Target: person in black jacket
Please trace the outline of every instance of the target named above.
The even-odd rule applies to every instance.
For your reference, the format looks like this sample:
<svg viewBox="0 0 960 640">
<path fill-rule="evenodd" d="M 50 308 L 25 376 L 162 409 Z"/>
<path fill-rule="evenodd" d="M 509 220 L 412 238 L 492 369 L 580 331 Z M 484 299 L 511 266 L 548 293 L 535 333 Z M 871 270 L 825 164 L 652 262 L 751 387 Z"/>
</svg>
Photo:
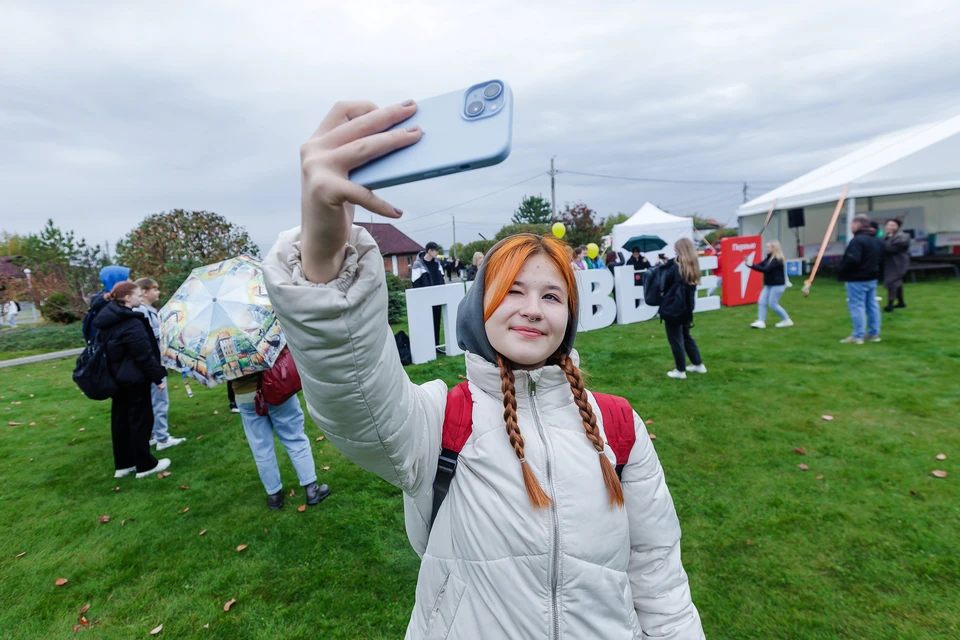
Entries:
<svg viewBox="0 0 960 640">
<path fill-rule="evenodd" d="M 675 245 L 677 257 L 656 268 L 665 269 L 663 289 L 664 294 L 659 311 L 675 361 L 676 368 L 667 374 L 670 378 L 685 379 L 687 370 L 686 359 L 688 355 L 692 364 L 688 370 L 703 373 L 707 372 L 697 345 L 690 333 L 700 277 L 698 258 L 692 241 L 682 237 Z"/>
<path fill-rule="evenodd" d="M 751 324 L 751 327 L 762 329 L 766 327 L 765 321 L 768 307 L 780 316 L 781 321 L 775 325 L 780 328 L 790 327 L 794 324 L 786 311 L 779 302 L 787 287 L 785 272 L 785 258 L 780 243 L 776 241 L 771 241 L 766 244 L 767 256 L 760 264 L 747 265 L 752 269 L 763 273 L 763 288 L 758 303 L 758 320 Z"/>
<path fill-rule="evenodd" d="M 862 213 L 854 217 L 851 226 L 854 236 L 847 246 L 841 261 L 838 276 L 839 280 L 846 283 L 848 310 L 852 320 L 853 330 L 852 335 L 840 341 L 844 343 L 863 344 L 865 339 L 871 342 L 880 342 L 881 312 L 876 297 L 881 262 L 884 254 L 884 245 L 872 227 L 869 217 Z"/>
<path fill-rule="evenodd" d="M 113 286 L 119 282 L 129 279 L 130 269 L 123 266 L 111 265 L 101 269 L 99 276 L 104 288 L 91 298 L 90 309 L 83 319 L 81 328 L 82 334 L 87 344 L 92 344 L 96 336 L 97 330 L 93 324 L 93 320 L 99 311 L 106 306 L 108 301 L 104 299 L 105 295 L 112 290 Z"/>
<path fill-rule="evenodd" d="M 439 247 L 435 242 L 428 242 L 424 251 L 419 254 L 413 265 L 411 276 L 414 288 L 443 285 L 445 284 L 444 276 L 438 259 Z M 433 306 L 433 326 L 438 355 L 446 353 L 440 346 L 440 335 L 442 307 Z"/>
<path fill-rule="evenodd" d="M 165 470 L 171 464 L 169 459 L 158 460 L 151 455 L 149 441 L 152 433 L 154 417 L 151 400 L 151 382 L 161 390 L 165 388 L 166 371 L 161 365 L 159 345 L 146 317 L 134 309 L 141 305 L 141 289 L 131 281 L 118 282 L 104 298 L 107 302 L 94 317 L 93 324 L 99 333 L 98 338 L 104 345 L 111 373 L 119 387 L 112 399 L 111 423 L 116 479 L 135 472 L 138 479 Z"/>
</svg>

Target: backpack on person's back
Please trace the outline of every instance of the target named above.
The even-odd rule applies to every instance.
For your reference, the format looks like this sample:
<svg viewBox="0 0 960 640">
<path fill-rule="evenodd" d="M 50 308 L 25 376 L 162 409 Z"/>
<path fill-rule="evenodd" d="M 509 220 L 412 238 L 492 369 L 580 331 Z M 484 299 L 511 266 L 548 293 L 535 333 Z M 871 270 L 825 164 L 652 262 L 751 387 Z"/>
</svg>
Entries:
<svg viewBox="0 0 960 640">
<path fill-rule="evenodd" d="M 659 307 L 658 314 L 662 320 L 677 322 L 682 322 L 688 320 L 692 317 L 693 310 L 690 306 L 688 295 L 688 288 L 692 285 L 687 285 L 678 274 L 668 286 L 667 281 L 674 262 L 654 266 L 643 273 L 644 300 L 647 305 Z"/>
<path fill-rule="evenodd" d="M 114 377 L 110 370 L 105 341 L 94 338 L 77 358 L 75 368 L 72 375 L 74 381 L 86 397 L 95 400 L 105 400 L 111 398 L 117 392 L 118 386 Z"/>
</svg>

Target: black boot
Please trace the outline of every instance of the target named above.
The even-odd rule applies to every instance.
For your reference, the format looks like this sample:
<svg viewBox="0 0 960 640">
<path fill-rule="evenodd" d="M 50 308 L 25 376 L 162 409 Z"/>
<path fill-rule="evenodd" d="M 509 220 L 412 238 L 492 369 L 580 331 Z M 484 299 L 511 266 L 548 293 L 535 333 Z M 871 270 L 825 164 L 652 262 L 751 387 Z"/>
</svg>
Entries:
<svg viewBox="0 0 960 640">
<path fill-rule="evenodd" d="M 892 301 L 887 302 L 889 303 L 882 309 L 886 312 L 891 312 L 895 309 L 894 308 Z"/>
<path fill-rule="evenodd" d="M 283 507 L 284 501 L 283 491 L 282 490 L 274 494 L 269 495 L 267 500 L 268 508 L 272 510 L 278 510 Z"/>
<path fill-rule="evenodd" d="M 897 299 L 897 305 L 895 305 L 895 308 L 906 308 L 902 289 L 898 292 Z"/>
<path fill-rule="evenodd" d="M 313 482 L 304 486 L 306 494 L 306 504 L 312 506 L 317 504 L 330 495 L 331 492 L 327 484 L 319 485 L 315 482 Z"/>
</svg>

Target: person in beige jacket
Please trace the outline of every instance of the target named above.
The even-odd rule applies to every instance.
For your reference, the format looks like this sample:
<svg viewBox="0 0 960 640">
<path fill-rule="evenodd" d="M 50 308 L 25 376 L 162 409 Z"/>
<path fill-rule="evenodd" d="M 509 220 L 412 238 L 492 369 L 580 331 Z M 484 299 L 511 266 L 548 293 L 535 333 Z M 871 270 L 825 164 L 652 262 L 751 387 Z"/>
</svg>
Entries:
<svg viewBox="0 0 960 640">
<path fill-rule="evenodd" d="M 460 309 L 457 329 L 473 402 L 473 431 L 460 454 L 457 474 L 431 528 L 430 521 L 447 389 L 442 381 L 413 385 L 402 367 L 387 318 L 387 291 L 382 258 L 370 233 L 352 224 L 355 204 L 394 219 L 403 213 L 347 178 L 350 169 L 419 140 L 420 128 L 387 130 L 416 112 L 412 102 L 379 109 L 367 102 L 337 103 L 302 150 L 302 227 L 282 233 L 263 263 L 265 281 L 302 379 L 305 398 L 312 418 L 344 455 L 402 490 L 407 536 L 422 559 L 407 639 L 696 639 L 705 637 L 680 558 L 680 524 L 654 448 L 639 416 L 633 415 L 637 441 L 618 480 L 596 400 L 583 386 L 574 345 L 578 308 L 576 284 L 561 241 L 529 235 L 509 237 L 489 251 Z"/>
</svg>

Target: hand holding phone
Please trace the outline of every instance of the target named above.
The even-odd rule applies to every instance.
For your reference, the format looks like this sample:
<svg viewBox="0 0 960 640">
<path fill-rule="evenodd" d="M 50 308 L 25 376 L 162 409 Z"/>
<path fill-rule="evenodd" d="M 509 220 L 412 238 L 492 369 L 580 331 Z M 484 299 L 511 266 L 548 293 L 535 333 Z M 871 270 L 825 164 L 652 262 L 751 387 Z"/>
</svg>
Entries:
<svg viewBox="0 0 960 640">
<path fill-rule="evenodd" d="M 313 136 L 301 146 L 301 256 L 305 277 L 312 282 L 328 283 L 338 276 L 344 257 L 344 250 L 354 218 L 356 204 L 372 212 L 391 218 L 399 218 L 403 212 L 373 194 L 369 189 L 350 181 L 348 177 L 350 171 L 388 153 L 416 143 L 423 133 L 419 126 L 392 127 L 407 120 L 416 112 L 417 106 L 412 100 L 380 109 L 368 101 L 336 102 Z"/>
</svg>

